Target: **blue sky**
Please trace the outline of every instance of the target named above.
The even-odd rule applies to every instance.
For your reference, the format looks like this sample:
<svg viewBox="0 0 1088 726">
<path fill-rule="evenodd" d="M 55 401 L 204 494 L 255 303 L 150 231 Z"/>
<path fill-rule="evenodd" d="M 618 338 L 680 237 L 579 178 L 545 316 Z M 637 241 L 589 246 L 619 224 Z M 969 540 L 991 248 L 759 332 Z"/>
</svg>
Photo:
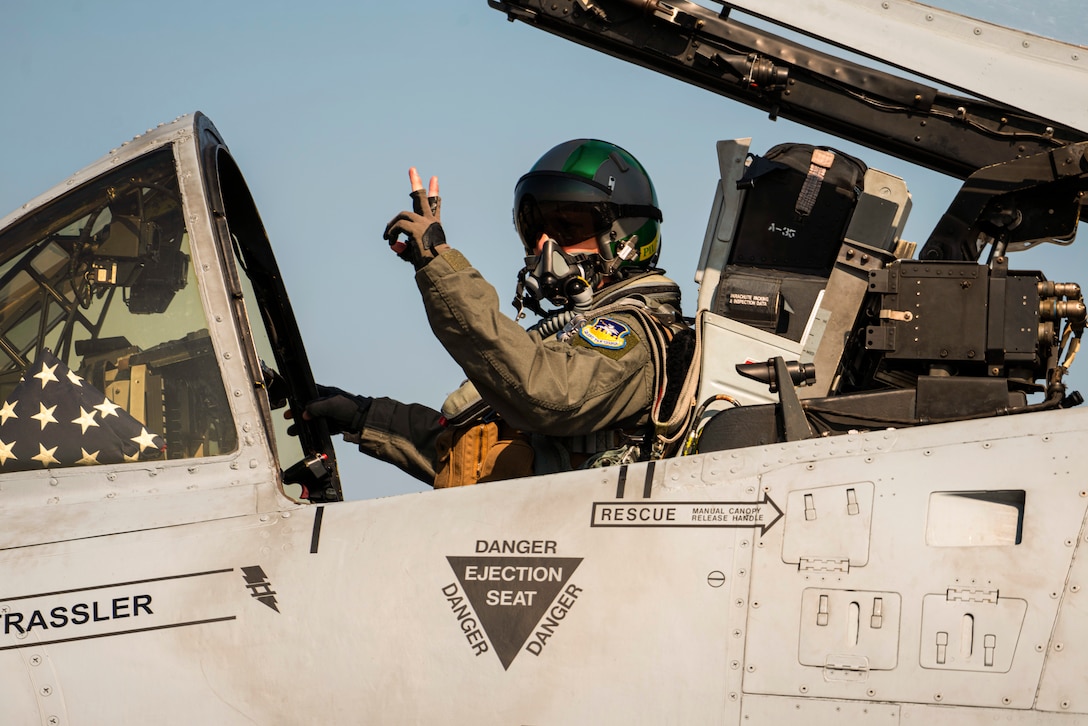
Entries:
<svg viewBox="0 0 1088 726">
<path fill-rule="evenodd" d="M 481 0 L 418 0 L 414 2 L 191 2 L 175 4 L 106 0 L 96 2 L 7 0 L 0 30 L 0 78 L 5 112 L 0 118 L 0 215 L 5 214 L 137 134 L 185 113 L 201 110 L 218 126 L 247 179 L 279 259 L 317 380 L 361 393 L 437 405 L 463 376 L 431 335 L 408 266 L 391 254 L 380 236 L 388 219 L 408 205 L 407 167 L 440 177 L 446 235 L 495 285 L 503 302 L 512 298 L 522 253 L 510 220 L 513 184 L 545 150 L 568 138 L 597 137 L 620 143 L 643 162 L 655 182 L 664 214 L 662 262 L 693 305 L 697 291 L 692 280 L 717 179 L 714 145 L 718 139 L 751 136 L 757 153 L 785 140 L 830 144 L 907 180 L 915 205 L 904 237 L 922 243 L 959 186 L 957 182 L 763 114 L 686 85 L 507 20 Z M 345 491 L 353 498 L 423 490 L 427 487 L 343 444 L 338 449 Z M 1045 270 L 1051 279 L 1088 282 L 1088 258 L 1081 246 L 1046 246 L 1013 259 L 1013 267 Z M 1060 25 L 1052 15 L 1019 19 L 1041 33 Z M 1062 26 L 1071 40 L 1086 41 L 1083 14 L 1073 12 L 1078 26 Z M 990 4 L 997 13 L 1013 13 L 1012 5 Z"/>
</svg>

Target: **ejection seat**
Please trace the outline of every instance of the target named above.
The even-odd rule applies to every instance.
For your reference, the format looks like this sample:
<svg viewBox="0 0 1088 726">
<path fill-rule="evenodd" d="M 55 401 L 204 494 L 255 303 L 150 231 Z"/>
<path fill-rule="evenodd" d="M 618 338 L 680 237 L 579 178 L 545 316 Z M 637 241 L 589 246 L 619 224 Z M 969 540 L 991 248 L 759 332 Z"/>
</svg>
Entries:
<svg viewBox="0 0 1088 726">
<path fill-rule="evenodd" d="M 751 138 L 717 143 L 720 178 L 700 258 L 698 306 L 702 347 L 699 393 L 698 451 L 771 443 L 811 435 L 796 400 L 824 396 L 834 389 L 834 381 L 869 284 L 869 272 L 913 252 L 913 245 L 899 239 L 912 202 L 904 181 L 836 150 L 799 144 L 779 145 L 761 156 L 749 153 Z M 781 387 L 775 379 L 790 374 L 792 382 Z"/>
</svg>

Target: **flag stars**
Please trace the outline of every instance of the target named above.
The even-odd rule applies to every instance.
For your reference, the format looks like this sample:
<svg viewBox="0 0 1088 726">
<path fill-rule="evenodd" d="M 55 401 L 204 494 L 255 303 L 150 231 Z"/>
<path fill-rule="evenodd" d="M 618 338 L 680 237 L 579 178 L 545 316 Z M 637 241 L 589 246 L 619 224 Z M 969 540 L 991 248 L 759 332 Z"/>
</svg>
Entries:
<svg viewBox="0 0 1088 726">
<path fill-rule="evenodd" d="M 148 448 L 155 449 L 155 435 L 149 432 L 146 427 L 142 427 L 140 435 L 131 438 L 130 440 L 136 443 L 140 446 L 140 452 Z"/>
<path fill-rule="evenodd" d="M 0 411 L 0 425 L 1 425 L 7 422 L 9 418 L 19 419 L 14 409 L 15 409 L 16 401 L 5 401 Z"/>
<path fill-rule="evenodd" d="M 121 407 L 108 399 L 103 399 L 102 403 L 94 406 L 102 415 L 103 419 L 110 416 L 118 416 L 117 411 Z"/>
<path fill-rule="evenodd" d="M 97 465 L 100 463 L 97 459 L 100 452 L 96 451 L 92 453 L 88 453 L 85 449 L 81 448 L 82 458 L 75 462 L 79 465 Z"/>
<path fill-rule="evenodd" d="M 41 425 L 41 430 L 44 430 L 49 423 L 58 423 L 53 414 L 58 405 L 47 407 L 43 403 L 39 403 L 40 410 L 39 413 L 30 417 L 39 421 Z"/>
<path fill-rule="evenodd" d="M 48 467 L 51 465 L 61 463 L 53 455 L 59 447 L 55 446 L 51 448 L 47 449 L 43 444 L 39 443 L 39 454 L 30 458 L 42 463 L 43 467 Z"/>
<path fill-rule="evenodd" d="M 81 407 L 80 408 L 81 415 L 70 423 L 81 425 L 82 434 L 86 434 L 88 427 L 98 427 L 99 425 L 95 418 L 95 411 L 88 411 Z"/>
<path fill-rule="evenodd" d="M 73 372 L 49 350 L 42 350 L 38 361 L 28 367 L 19 383 L 0 403 L 0 472 L 50 469 L 54 467 L 107 465 L 163 457 L 165 449 L 162 437 L 149 431 L 146 423 L 139 421 L 126 411 L 124 406 L 110 400 L 91 381 Z"/>
<path fill-rule="evenodd" d="M 0 441 L 0 466 L 4 465 L 9 459 L 17 460 L 17 459 L 12 450 L 16 442 L 7 443 L 1 440 Z"/>
<path fill-rule="evenodd" d="M 42 389 L 44 389 L 48 382 L 59 382 L 54 372 L 60 363 L 56 364 L 51 367 L 47 366 L 43 363 L 41 371 L 33 376 L 41 380 Z"/>
</svg>

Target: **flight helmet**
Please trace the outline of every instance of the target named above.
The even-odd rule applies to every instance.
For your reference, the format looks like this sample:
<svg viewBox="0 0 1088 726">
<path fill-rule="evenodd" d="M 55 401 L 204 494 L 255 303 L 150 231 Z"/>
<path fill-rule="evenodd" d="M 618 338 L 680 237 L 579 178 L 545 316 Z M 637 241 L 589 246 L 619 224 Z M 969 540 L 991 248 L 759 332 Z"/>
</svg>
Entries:
<svg viewBox="0 0 1088 726">
<path fill-rule="evenodd" d="M 530 298 L 545 299 L 569 308 L 573 297 L 586 300 L 581 283 L 586 283 L 590 292 L 603 275 L 618 277 L 654 267 L 660 251 L 660 224 L 662 217 L 653 185 L 642 164 L 628 152 L 615 144 L 593 139 L 576 139 L 559 144 L 544 154 L 518 182 L 515 189 L 513 214 L 515 226 L 526 251 L 526 267 L 522 276 Z M 568 254 L 562 249 L 589 239 L 596 239 L 596 254 Z M 543 234 L 555 242 L 546 242 L 546 251 L 537 256 L 536 245 Z"/>
<path fill-rule="evenodd" d="M 592 238 L 597 240 L 598 254 L 607 262 L 624 252 L 624 243 L 633 242 L 618 267 L 652 267 L 659 255 L 661 214 L 652 182 L 642 165 L 628 152 L 614 144 L 593 139 L 578 139 L 561 143 L 544 154 L 516 184 L 513 210 L 515 226 L 528 254 L 532 254 L 541 234 L 546 234 L 564 247 Z"/>
</svg>

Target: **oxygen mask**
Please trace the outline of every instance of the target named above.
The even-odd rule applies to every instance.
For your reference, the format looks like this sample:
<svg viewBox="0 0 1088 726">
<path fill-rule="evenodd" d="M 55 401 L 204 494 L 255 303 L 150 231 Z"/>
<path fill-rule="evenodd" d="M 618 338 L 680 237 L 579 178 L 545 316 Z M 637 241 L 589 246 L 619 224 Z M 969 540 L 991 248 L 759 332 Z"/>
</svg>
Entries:
<svg viewBox="0 0 1088 726">
<path fill-rule="evenodd" d="M 599 276 L 597 265 L 598 255 L 585 253 L 570 256 L 555 240 L 547 237 L 539 254 L 525 257 L 526 264 L 519 278 L 519 288 L 523 288 L 523 298 L 525 305 L 540 314 L 539 302 L 546 300 L 562 309 L 585 310 L 593 301 L 593 285 Z"/>
</svg>

